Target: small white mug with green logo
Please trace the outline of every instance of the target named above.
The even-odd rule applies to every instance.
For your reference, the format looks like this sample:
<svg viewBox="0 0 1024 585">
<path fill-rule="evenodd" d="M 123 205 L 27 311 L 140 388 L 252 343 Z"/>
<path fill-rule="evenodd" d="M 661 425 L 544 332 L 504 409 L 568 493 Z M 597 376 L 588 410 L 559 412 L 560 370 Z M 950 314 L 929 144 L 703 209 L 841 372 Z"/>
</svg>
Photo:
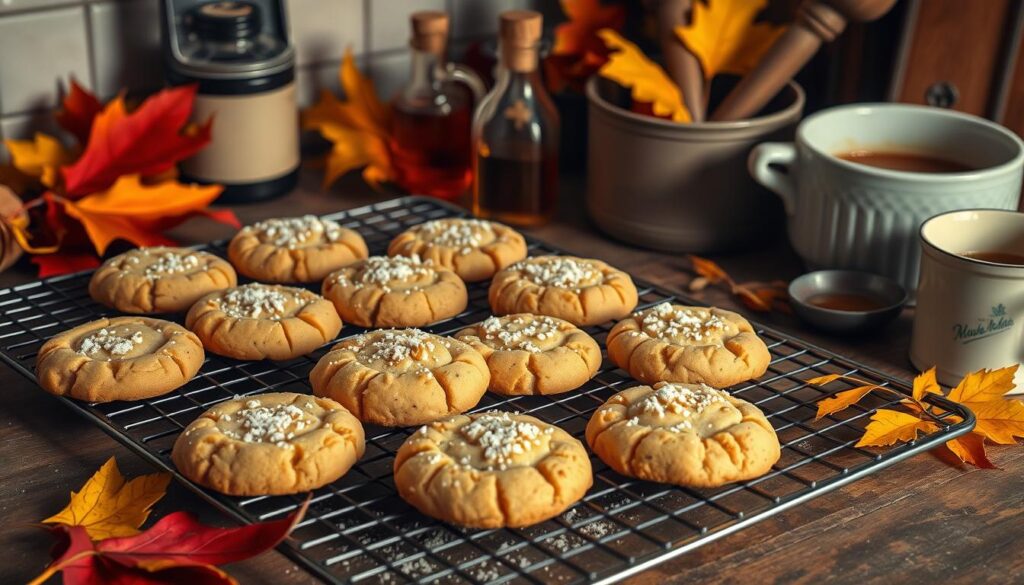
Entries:
<svg viewBox="0 0 1024 585">
<path fill-rule="evenodd" d="M 922 257 L 910 354 L 911 361 L 921 372 L 935 365 L 939 382 L 947 386 L 956 384 L 965 374 L 985 368 L 992 369 L 1024 362 L 1024 214 L 1005 210 L 978 209 L 947 212 L 928 219 L 922 224 L 919 235 Z M 1024 390 L 1024 367 L 1017 375 L 1018 391 Z"/>
</svg>

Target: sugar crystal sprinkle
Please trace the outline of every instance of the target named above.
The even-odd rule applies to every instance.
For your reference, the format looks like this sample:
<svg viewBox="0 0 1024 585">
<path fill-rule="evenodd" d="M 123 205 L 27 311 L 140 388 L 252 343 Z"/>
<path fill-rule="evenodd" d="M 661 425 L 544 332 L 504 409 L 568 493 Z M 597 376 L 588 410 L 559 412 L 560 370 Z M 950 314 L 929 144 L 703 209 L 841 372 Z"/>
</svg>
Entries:
<svg viewBox="0 0 1024 585">
<path fill-rule="evenodd" d="M 383 331 L 373 339 L 368 347 L 370 359 L 382 361 L 395 366 L 405 360 L 422 361 L 435 349 L 435 336 L 416 329 L 405 329 Z"/>
<path fill-rule="evenodd" d="M 81 341 L 78 353 L 88 356 L 93 356 L 102 351 L 112 356 L 124 356 L 133 350 L 136 345 L 142 343 L 144 339 L 142 334 L 139 330 L 131 333 L 127 330 L 119 333 L 114 329 L 103 328 L 98 331 L 86 337 Z"/>
<path fill-rule="evenodd" d="M 474 219 L 450 219 L 448 220 L 434 220 L 423 223 L 417 229 L 425 239 L 437 245 L 458 248 L 461 255 L 465 255 L 485 243 L 485 236 L 493 236 L 493 226 L 489 221 Z"/>
<path fill-rule="evenodd" d="M 483 333 L 482 339 L 508 350 L 522 350 L 532 353 L 539 353 L 543 351 L 537 342 L 543 342 L 551 338 L 558 333 L 561 324 L 559 320 L 545 316 L 535 316 L 531 319 L 521 317 L 507 318 L 491 317 L 480 323 L 478 330 Z"/>
<path fill-rule="evenodd" d="M 300 217 L 270 219 L 258 222 L 244 229 L 258 234 L 268 243 L 278 246 L 293 249 L 306 245 L 314 243 L 338 241 L 342 235 L 342 229 L 336 221 L 321 219 L 313 215 L 305 215 Z"/>
<path fill-rule="evenodd" d="M 693 387 L 669 383 L 663 383 L 652 392 L 630 407 L 629 412 L 633 416 L 625 422 L 628 427 L 637 425 L 641 416 L 651 416 L 659 418 L 669 415 L 681 416 L 685 419 L 665 428 L 671 431 L 678 432 L 690 431 L 693 427 L 692 418 L 699 415 L 711 405 L 728 403 L 723 392 L 703 384 Z"/>
<path fill-rule="evenodd" d="M 544 429 L 530 422 L 517 420 L 510 413 L 498 411 L 490 411 L 481 414 L 469 423 L 459 429 L 460 434 L 470 443 L 482 447 L 482 456 L 487 465 L 486 470 L 504 470 L 514 463 L 515 457 L 526 453 L 543 444 L 543 436 L 553 434 L 553 428 L 549 427 Z"/>
<path fill-rule="evenodd" d="M 218 300 L 219 308 L 227 315 L 232 318 L 257 318 L 278 319 L 282 317 L 289 300 L 295 296 L 279 288 L 274 288 L 258 283 L 251 283 L 230 290 Z"/>
<path fill-rule="evenodd" d="M 436 274 L 431 261 L 422 261 L 418 255 L 410 256 L 373 256 L 364 261 L 359 267 L 352 270 L 344 270 L 338 273 L 333 280 L 340 286 L 377 285 L 386 293 L 392 291 L 388 285 L 398 282 L 406 282 L 420 278 L 428 278 Z M 413 289 L 404 289 L 410 293 Z"/>
<path fill-rule="evenodd" d="M 200 264 L 198 256 L 194 253 L 182 254 L 171 251 L 164 251 L 155 256 L 155 260 L 144 269 L 144 274 L 147 278 L 152 279 L 166 275 L 178 274 L 190 272 L 198 268 Z"/>
<path fill-rule="evenodd" d="M 558 256 L 537 257 L 514 264 L 512 269 L 521 271 L 528 279 L 537 284 L 577 290 L 584 286 L 589 286 L 602 281 L 603 276 L 592 261 Z"/>
<path fill-rule="evenodd" d="M 287 442 L 312 425 L 306 419 L 302 409 L 292 404 L 282 404 L 265 406 L 257 399 L 252 399 L 245 402 L 245 407 L 237 411 L 234 417 L 242 428 L 238 431 L 229 430 L 224 432 L 228 437 L 240 440 L 247 443 L 273 443 L 282 448 L 292 447 Z M 223 416 L 220 420 L 226 422 L 231 420 L 229 416 Z"/>
<path fill-rule="evenodd" d="M 669 338 L 678 338 L 698 342 L 713 341 L 713 336 L 726 328 L 726 322 L 709 311 L 697 311 L 689 308 L 675 307 L 666 301 L 640 313 L 642 329 L 650 336 L 664 339 Z"/>
</svg>

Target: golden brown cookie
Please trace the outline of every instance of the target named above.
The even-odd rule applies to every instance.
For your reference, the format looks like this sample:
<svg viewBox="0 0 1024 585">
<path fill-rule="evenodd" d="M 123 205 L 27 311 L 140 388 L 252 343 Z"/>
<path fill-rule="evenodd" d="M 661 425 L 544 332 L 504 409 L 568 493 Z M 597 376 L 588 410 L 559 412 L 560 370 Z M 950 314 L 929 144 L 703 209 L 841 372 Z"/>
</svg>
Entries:
<svg viewBox="0 0 1024 585">
<path fill-rule="evenodd" d="M 708 386 L 661 382 L 653 386 L 637 386 L 619 392 L 597 409 L 586 427 L 586 441 L 597 456 L 620 474 L 646 480 L 692 487 L 717 487 L 727 483 L 755 478 L 767 473 L 780 456 L 780 447 L 775 431 L 762 412 L 750 403 Z"/>
<path fill-rule="evenodd" d="M 463 342 L 413 329 L 374 331 L 348 338 L 335 345 L 317 364 L 310 373 L 310 382 L 315 394 L 337 400 L 363 422 L 387 426 L 408 426 L 421 424 L 470 409 L 476 405 L 485 392 L 490 376 L 485 361 L 479 353 Z"/>
<path fill-rule="evenodd" d="M 616 324 L 605 339 L 609 358 L 639 381 L 650 384 L 660 381 L 688 383 L 703 383 L 718 387 L 726 387 L 756 378 L 765 373 L 771 357 L 765 343 L 757 336 L 749 322 L 737 313 L 716 308 L 692 307 L 671 304 L 666 302 L 636 313 Z"/>
<path fill-rule="evenodd" d="M 592 471 L 588 455 L 581 442 L 559 428 L 528 415 L 491 411 L 483 413 L 453 416 L 421 428 L 406 440 L 397 453 L 394 466 L 394 481 L 401 497 L 424 514 L 451 523 L 476 528 L 519 527 L 531 525 L 556 516 L 583 497 L 592 484 Z"/>
<path fill-rule="evenodd" d="M 498 315 L 517 313 L 543 314 L 562 319 L 581 326 L 598 324 L 628 315 L 638 303 L 638 293 L 629 275 L 599 260 L 565 256 L 538 256 L 523 260 L 504 269 L 495 275 L 489 290 L 489 301 L 493 312 Z"/>
<path fill-rule="evenodd" d="M 368 256 L 368 250 L 365 242 L 358 232 L 340 226 L 336 221 L 321 219 L 311 214 L 300 217 L 268 219 L 243 228 L 231 240 L 228 249 L 228 256 L 234 266 L 241 274 L 260 281 L 279 283 L 304 282 L 319 282 L 331 272 Z"/>
<path fill-rule="evenodd" d="M 125 313 L 142 314 L 184 312 L 201 297 L 212 292 L 232 287 L 237 284 L 236 272 L 228 262 L 210 253 L 183 248 L 163 247 L 148 247 L 135 249 L 111 258 L 95 271 L 89 282 L 89 294 L 97 302 Z"/>
<path fill-rule="evenodd" d="M 252 283 L 205 296 L 194 304 L 186 316 L 186 326 L 196 334 L 208 350 L 214 353 L 243 360 L 286 360 L 307 354 L 335 338 L 341 330 L 342 323 L 332 303 L 310 291 L 300 288 Z"/>
<path fill-rule="evenodd" d="M 435 265 L 430 261 L 423 262 L 417 255 L 409 256 L 374 256 L 341 269 L 328 276 L 323 282 L 323 296 L 333 302 L 344 321 L 365 327 L 414 327 L 423 326 L 455 316 L 466 308 L 468 298 L 465 283 L 452 271 Z"/>
<path fill-rule="evenodd" d="M 332 400 L 287 392 L 237 398 L 215 405 L 190 424 L 177 438 L 171 456 L 178 470 L 191 481 L 228 495 L 249 496 L 294 494 L 319 488 L 342 477 L 365 452 L 363 427 L 347 410 Z"/>
<path fill-rule="evenodd" d="M 527 253 L 526 242 L 522 235 L 508 226 L 484 220 L 474 219 L 449 218 L 429 221 L 409 229 L 393 239 L 388 248 L 388 256 L 408 256 L 417 255 L 424 260 L 432 261 L 436 265 L 451 269 L 466 282 L 475 282 L 489 279 L 499 270 L 525 257 Z"/>
<path fill-rule="evenodd" d="M 580 387 L 597 373 L 602 361 L 600 346 L 589 335 L 569 322 L 551 317 L 523 313 L 490 318 L 458 332 L 455 337 L 476 349 L 486 359 L 491 375 L 489 390 L 504 395 L 540 395 L 561 393 Z"/>
<path fill-rule="evenodd" d="M 36 376 L 41 387 L 50 393 L 93 402 L 109 402 L 117 400 L 138 400 L 165 394 L 183 385 L 196 375 L 205 358 L 202 344 L 193 333 L 172 322 L 144 317 L 118 317 L 93 321 L 51 337 L 41 348 L 36 359 Z"/>
</svg>

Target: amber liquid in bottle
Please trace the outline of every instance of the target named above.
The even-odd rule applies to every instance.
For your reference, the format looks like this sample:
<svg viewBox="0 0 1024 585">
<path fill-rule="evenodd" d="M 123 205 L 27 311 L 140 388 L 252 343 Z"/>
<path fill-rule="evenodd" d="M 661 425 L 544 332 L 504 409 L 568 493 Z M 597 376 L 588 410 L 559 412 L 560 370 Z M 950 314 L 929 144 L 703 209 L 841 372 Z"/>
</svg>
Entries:
<svg viewBox="0 0 1024 585">
<path fill-rule="evenodd" d="M 448 107 L 442 111 L 428 110 L 417 107 L 411 107 L 401 100 L 397 100 L 393 109 L 392 138 L 391 148 L 397 183 L 410 193 L 423 194 L 449 199 L 454 198 L 465 192 L 472 181 L 471 137 L 471 99 L 467 91 L 454 87 L 448 94 Z"/>
<path fill-rule="evenodd" d="M 558 167 L 556 155 L 552 154 L 547 156 L 525 156 L 519 159 L 503 156 L 479 156 L 476 171 L 477 175 L 474 202 L 474 213 L 506 223 L 519 226 L 535 226 L 545 223 L 551 219 L 557 207 Z"/>
</svg>

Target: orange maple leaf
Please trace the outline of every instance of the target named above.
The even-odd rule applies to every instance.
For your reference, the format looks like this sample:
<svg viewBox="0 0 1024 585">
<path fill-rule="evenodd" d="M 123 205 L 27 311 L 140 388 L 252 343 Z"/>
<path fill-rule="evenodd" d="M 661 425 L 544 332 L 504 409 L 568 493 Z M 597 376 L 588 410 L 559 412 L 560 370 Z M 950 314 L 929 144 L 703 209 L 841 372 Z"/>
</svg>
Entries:
<svg viewBox="0 0 1024 585">
<path fill-rule="evenodd" d="M 754 18 L 768 5 L 768 0 L 708 0 L 707 5 L 699 1 L 693 1 L 690 24 L 676 29 L 676 34 L 684 44 L 697 58 L 700 62 L 706 81 L 721 73 L 744 75 L 752 70 L 785 29 L 765 23 L 755 23 Z"/>
<path fill-rule="evenodd" d="M 363 178 L 372 186 L 377 187 L 381 182 L 391 180 L 394 175 L 388 143 L 391 116 L 389 108 L 378 99 L 372 81 L 360 73 L 349 48 L 344 56 L 339 73 L 341 84 L 348 99 L 344 103 L 327 90 L 322 91 L 318 102 L 303 112 L 302 121 L 304 129 L 317 131 L 334 145 L 327 158 L 323 185 L 326 190 L 337 178 L 351 170 L 364 167 Z"/>
<path fill-rule="evenodd" d="M 946 442 L 945 445 L 952 453 L 962 461 L 984 469 L 993 469 L 998 468 L 988 458 L 986 452 L 984 443 L 985 437 L 977 432 L 973 431 L 969 433 Z"/>
<path fill-rule="evenodd" d="M 731 280 L 728 275 L 717 263 L 705 258 L 690 254 L 687 257 L 691 263 L 693 270 L 699 275 L 707 279 L 711 283 Z"/>
<path fill-rule="evenodd" d="M 923 400 L 926 394 L 937 394 L 941 396 L 942 392 L 936 378 L 936 369 L 932 367 L 914 378 L 912 393 L 913 398 L 917 400 Z"/>
<path fill-rule="evenodd" d="M 886 409 L 879 409 L 871 416 L 871 421 L 865 429 L 864 435 L 856 445 L 857 447 L 868 446 L 888 446 L 898 442 L 905 442 L 915 440 L 920 432 L 934 432 L 939 429 L 935 422 L 923 420 L 912 414 Z"/>
<path fill-rule="evenodd" d="M 828 398 L 822 400 L 818 402 L 818 408 L 815 420 L 819 420 L 825 416 L 841 411 L 858 402 L 865 396 L 873 390 L 877 389 L 878 385 L 864 385 L 845 391 L 839 392 Z M 827 383 L 834 380 L 834 379 L 822 383 Z M 811 381 L 811 383 L 819 384 L 819 383 Z"/>
<path fill-rule="evenodd" d="M 72 153 L 68 151 L 58 139 L 42 133 L 36 133 L 33 140 L 14 140 L 10 139 L 4 141 L 10 153 L 12 165 L 19 171 L 25 175 L 37 179 L 40 183 L 49 188 L 53 188 L 57 181 L 59 168 L 73 160 Z"/>
<path fill-rule="evenodd" d="M 222 186 L 214 185 L 208 186 L 186 185 L 170 181 L 151 186 L 143 184 L 138 175 L 127 175 L 118 179 L 110 189 L 90 195 L 76 201 L 60 200 L 67 214 L 80 222 L 84 227 L 98 254 L 102 255 L 113 240 L 121 238 L 139 246 L 174 244 L 172 240 L 162 236 L 156 226 L 165 229 L 197 213 L 204 213 L 207 206 L 215 200 L 222 190 Z M 219 221 L 233 223 L 229 217 L 211 216 Z"/>
<path fill-rule="evenodd" d="M 607 63 L 599 69 L 600 75 L 630 89 L 634 102 L 650 103 L 654 114 L 659 117 L 663 117 L 679 122 L 690 122 L 691 117 L 683 102 L 679 89 L 660 66 L 647 58 L 639 48 L 611 29 L 602 29 L 597 33 L 612 52 Z"/>
<path fill-rule="evenodd" d="M 550 54 L 544 61 L 547 82 L 552 91 L 560 91 L 570 85 L 578 89 L 586 79 L 601 67 L 607 61 L 607 50 L 596 32 L 606 28 L 616 30 L 622 29 L 625 19 L 625 7 L 615 4 L 602 5 L 600 0 L 561 0 L 561 7 L 568 20 L 556 26 L 554 30 L 554 43 Z"/>
</svg>

